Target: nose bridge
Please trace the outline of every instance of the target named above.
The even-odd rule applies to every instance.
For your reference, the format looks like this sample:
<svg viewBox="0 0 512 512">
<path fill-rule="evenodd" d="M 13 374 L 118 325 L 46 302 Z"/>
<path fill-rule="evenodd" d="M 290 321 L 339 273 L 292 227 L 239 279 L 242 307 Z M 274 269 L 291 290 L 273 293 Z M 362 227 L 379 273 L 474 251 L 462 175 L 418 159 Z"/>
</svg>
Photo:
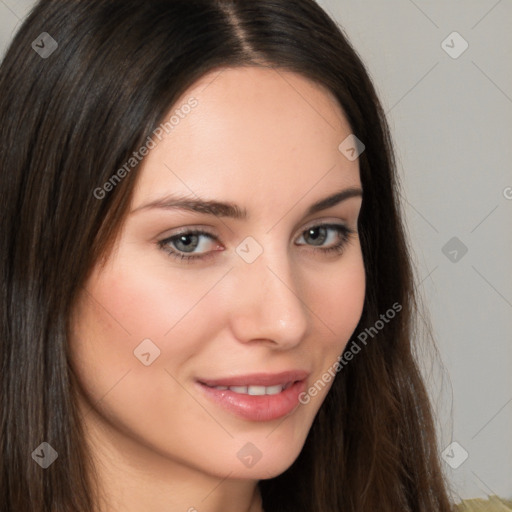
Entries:
<svg viewBox="0 0 512 512">
<path fill-rule="evenodd" d="M 231 322 L 239 339 L 249 341 L 253 339 L 267 339 L 284 346 L 290 346 L 300 342 L 307 330 L 309 321 L 308 310 L 302 296 L 300 277 L 294 270 L 286 249 L 282 247 L 264 247 L 260 246 L 259 253 L 255 259 L 249 263 L 242 255 L 236 266 L 234 274 L 237 281 L 238 297 L 231 312 Z M 248 245 L 240 244 L 243 250 L 249 248 L 248 252 L 257 248 L 248 241 Z"/>
</svg>

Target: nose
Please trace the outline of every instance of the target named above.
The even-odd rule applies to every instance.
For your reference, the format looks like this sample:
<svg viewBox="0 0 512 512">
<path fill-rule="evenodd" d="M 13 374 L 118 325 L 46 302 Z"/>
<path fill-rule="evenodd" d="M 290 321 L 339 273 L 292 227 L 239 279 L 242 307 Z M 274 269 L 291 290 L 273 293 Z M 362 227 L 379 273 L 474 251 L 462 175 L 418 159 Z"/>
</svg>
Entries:
<svg viewBox="0 0 512 512">
<path fill-rule="evenodd" d="M 228 313 L 233 334 L 240 342 L 267 342 L 277 349 L 289 349 L 299 344 L 306 334 L 310 324 L 310 311 L 303 296 L 305 291 L 301 289 L 300 275 L 291 265 L 285 250 L 271 252 L 267 249 L 253 262 L 237 261 L 236 266 L 230 274 L 232 289 L 230 294 L 231 300 Z"/>
</svg>

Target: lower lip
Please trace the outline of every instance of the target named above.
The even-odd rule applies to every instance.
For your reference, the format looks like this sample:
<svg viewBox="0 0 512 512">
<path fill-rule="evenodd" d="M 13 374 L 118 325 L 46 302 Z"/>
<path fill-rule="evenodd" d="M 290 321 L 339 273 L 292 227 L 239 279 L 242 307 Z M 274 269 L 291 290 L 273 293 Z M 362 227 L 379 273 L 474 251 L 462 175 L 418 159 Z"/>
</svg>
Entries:
<svg viewBox="0 0 512 512">
<path fill-rule="evenodd" d="M 299 396 L 305 389 L 305 380 L 294 382 L 288 389 L 274 395 L 261 395 L 257 396 L 245 394 L 237 393 L 230 390 L 221 390 L 207 386 L 198 382 L 198 384 L 203 391 L 210 399 L 230 412 L 243 418 L 252 421 L 269 421 L 281 418 L 291 413 L 299 403 Z"/>
</svg>

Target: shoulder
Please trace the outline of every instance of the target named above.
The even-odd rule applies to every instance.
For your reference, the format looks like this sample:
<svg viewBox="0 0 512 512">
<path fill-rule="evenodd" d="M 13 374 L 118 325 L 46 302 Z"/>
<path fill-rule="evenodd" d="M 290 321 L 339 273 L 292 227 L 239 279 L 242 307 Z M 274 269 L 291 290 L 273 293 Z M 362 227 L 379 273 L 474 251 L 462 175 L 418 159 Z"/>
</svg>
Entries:
<svg viewBox="0 0 512 512">
<path fill-rule="evenodd" d="M 512 512 L 512 501 L 499 498 L 496 496 L 491 496 L 487 499 L 479 499 L 481 498 L 464 500 L 455 506 L 454 512 Z"/>
</svg>

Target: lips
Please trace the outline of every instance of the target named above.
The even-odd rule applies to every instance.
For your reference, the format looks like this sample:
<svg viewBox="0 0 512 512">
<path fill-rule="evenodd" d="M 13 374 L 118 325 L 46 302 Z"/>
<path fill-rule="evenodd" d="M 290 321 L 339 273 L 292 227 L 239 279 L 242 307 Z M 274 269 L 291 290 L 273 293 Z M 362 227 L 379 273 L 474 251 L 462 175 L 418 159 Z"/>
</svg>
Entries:
<svg viewBox="0 0 512 512">
<path fill-rule="evenodd" d="M 299 395 L 305 389 L 308 372 L 300 370 L 294 370 L 273 374 L 255 374 L 216 379 L 201 379 L 196 382 L 203 393 L 216 405 L 242 418 L 253 421 L 269 421 L 280 418 L 292 412 L 299 403 Z"/>
</svg>

